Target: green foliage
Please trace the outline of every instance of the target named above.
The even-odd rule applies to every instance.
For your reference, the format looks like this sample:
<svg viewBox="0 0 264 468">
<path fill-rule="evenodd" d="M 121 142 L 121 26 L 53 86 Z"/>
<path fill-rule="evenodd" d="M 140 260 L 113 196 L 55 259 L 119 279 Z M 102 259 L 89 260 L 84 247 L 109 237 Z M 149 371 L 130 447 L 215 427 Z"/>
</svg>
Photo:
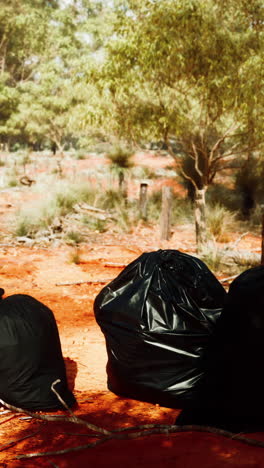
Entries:
<svg viewBox="0 0 264 468">
<path fill-rule="evenodd" d="M 57 5 L 56 1 L 48 2 L 27 0 L 23 2 L 8 2 L 0 0 L 0 29 L 1 49 L 0 53 L 1 65 L 0 92 L 0 137 L 4 140 L 8 136 L 17 134 L 17 130 L 9 121 L 13 114 L 16 110 L 19 103 L 19 93 L 18 84 L 29 79 L 33 76 L 33 71 L 36 65 L 40 60 L 40 56 L 47 41 L 50 19 Z"/>
<path fill-rule="evenodd" d="M 189 223 L 193 222 L 193 209 L 190 201 L 176 196 L 172 196 L 171 205 L 171 221 L 172 225 L 182 224 Z M 148 199 L 148 209 L 147 207 L 148 215 L 148 220 L 152 222 L 157 222 L 160 217 L 162 205 L 162 193 L 160 189 L 151 193 Z"/>
<path fill-rule="evenodd" d="M 159 219 L 161 211 L 162 199 L 162 194 L 160 190 L 151 193 L 148 198 L 147 211 L 147 216 L 149 221 L 152 221 L 157 222 Z"/>
<path fill-rule="evenodd" d="M 137 210 L 137 204 L 124 199 L 123 194 L 119 191 L 110 189 L 101 194 L 98 200 L 98 204 L 101 208 L 112 212 L 114 217 L 113 223 L 117 229 L 125 232 L 129 232 L 135 224 L 137 220 L 138 211 Z M 102 226 L 104 230 L 106 226 L 106 222 L 104 222 Z"/>
<path fill-rule="evenodd" d="M 213 243 L 208 243 L 204 245 L 203 245 L 199 254 L 199 256 L 205 263 L 208 267 L 210 269 L 216 274 L 221 269 L 223 265 L 222 266 L 223 255 L 220 249 L 218 249 L 216 245 Z"/>
<path fill-rule="evenodd" d="M 67 192 L 61 191 L 60 191 L 56 194 L 55 199 L 56 204 L 58 207 L 62 216 L 64 216 L 71 212 L 72 212 L 74 205 L 77 203 L 78 199 L 77 192 L 69 190 Z"/>
<path fill-rule="evenodd" d="M 18 223 L 15 231 L 15 235 L 19 237 L 21 237 L 28 236 L 29 232 L 30 234 L 31 224 L 27 222 L 26 218 L 22 218 Z"/>
<path fill-rule="evenodd" d="M 260 265 L 260 256 L 258 255 L 245 255 L 237 253 L 233 256 L 233 260 L 236 265 L 241 269 L 241 267 L 245 270 L 255 267 Z"/>
<path fill-rule="evenodd" d="M 91 230 L 101 233 L 105 232 L 107 229 L 107 220 L 103 219 L 94 218 L 90 216 L 85 215 L 82 220 L 83 223 L 88 226 Z"/>
<path fill-rule="evenodd" d="M 263 219 L 263 208 L 261 204 L 257 204 L 250 214 L 250 218 L 247 223 L 248 224 L 248 228 L 249 230 L 253 230 L 256 229 L 258 234 L 262 231 L 260 231 L 262 225 Z"/>
<path fill-rule="evenodd" d="M 87 151 L 83 150 L 84 149 L 80 149 L 74 152 L 72 157 L 74 158 L 72 159 L 81 160 L 85 160 L 87 155 Z"/>
<path fill-rule="evenodd" d="M 72 263 L 77 264 L 77 265 L 81 263 L 81 256 L 79 251 L 78 246 L 74 249 L 74 251 L 70 253 L 69 260 Z"/>
<path fill-rule="evenodd" d="M 0 139 L 7 141 L 8 137 L 19 138 L 27 142 L 34 143 L 47 139 L 56 144 L 61 152 L 72 134 L 75 138 L 87 136 L 96 119 L 96 101 L 98 94 L 89 79 L 91 67 L 97 60 L 96 53 L 102 42 L 96 29 L 96 18 L 99 28 L 100 18 L 104 17 L 106 33 L 107 27 L 102 8 L 98 2 L 84 0 L 66 3 L 53 0 L 48 2 L 28 0 L 21 3 L 0 1 L 0 40 L 1 44 L 0 57 L 1 68 L 0 85 Z"/>
<path fill-rule="evenodd" d="M 68 232 L 66 236 L 66 240 L 73 244 L 79 245 L 80 243 L 84 241 L 84 237 L 77 231 L 74 231 L 72 230 Z"/>
<path fill-rule="evenodd" d="M 132 177 L 136 179 L 154 179 L 158 177 L 156 171 L 146 166 L 147 167 L 139 166 L 134 166 L 132 169 L 131 174 L 132 172 Z"/>
<path fill-rule="evenodd" d="M 109 152 L 107 156 L 113 166 L 118 168 L 122 170 L 131 168 L 133 165 L 131 158 L 133 156 L 133 152 L 129 149 L 120 146 L 116 146 Z"/>
<path fill-rule="evenodd" d="M 182 174 L 195 191 L 205 191 L 212 184 L 217 173 L 227 168 L 234 167 L 234 162 L 244 156 L 251 146 L 259 147 L 263 142 L 263 99 L 264 95 L 262 87 L 256 84 L 263 82 L 263 69 L 260 65 L 263 61 L 263 21 L 263 9 L 260 0 L 253 0 L 251 9 L 246 8 L 246 2 L 238 0 L 239 7 L 232 1 L 221 2 L 210 0 L 182 0 L 140 1 L 129 0 L 118 2 L 115 32 L 107 47 L 108 56 L 102 71 L 101 80 L 104 93 L 110 98 L 105 121 L 110 130 L 125 140 L 145 144 L 149 141 L 164 141 L 170 153 L 175 159 Z M 202 218 L 202 211 L 195 221 Z M 254 74 L 249 71 L 251 63 Z"/>
<path fill-rule="evenodd" d="M 60 183 L 56 189 L 55 196 L 55 203 L 59 210 L 60 216 L 64 216 L 69 213 L 73 211 L 73 208 L 75 204 L 83 202 L 94 204 L 97 197 L 97 192 L 95 189 L 91 188 L 87 185 L 81 184 L 71 184 L 67 183 Z"/>
<path fill-rule="evenodd" d="M 120 208 L 118 207 L 125 207 L 125 204 L 124 199 L 120 191 L 115 190 L 111 189 L 108 189 L 100 195 L 98 202 L 98 203 L 102 209 L 109 210 L 115 210 Z"/>
<path fill-rule="evenodd" d="M 249 219 L 254 211 L 257 203 L 264 203 L 264 189 L 263 185 L 264 171 L 264 160 L 259 155 L 255 156 L 251 155 L 237 173 L 235 179 L 235 187 L 236 191 L 240 197 L 241 209 L 241 214 L 245 219 Z"/>
<path fill-rule="evenodd" d="M 171 218 L 172 224 L 178 224 L 193 223 L 193 208 L 192 204 L 190 200 L 181 198 L 173 197 L 172 202 L 172 214 Z"/>
<path fill-rule="evenodd" d="M 208 189 L 206 196 L 207 203 L 210 205 L 220 204 L 230 211 L 233 212 L 239 211 L 241 208 L 241 200 L 239 195 L 233 187 L 233 179 L 228 178 L 228 179 L 223 180 L 223 183 L 219 183 L 211 185 Z"/>
<path fill-rule="evenodd" d="M 226 209 L 225 207 L 219 204 L 213 205 L 207 205 L 207 224 L 208 230 L 215 240 L 221 242 L 225 242 L 229 241 L 228 235 L 231 230 L 235 230 L 236 226 L 236 218 L 235 214 Z"/>
<path fill-rule="evenodd" d="M 30 206 L 24 208 L 20 213 L 17 220 L 17 224 L 14 233 L 15 236 L 23 235 L 34 238 L 40 230 L 44 230 L 48 228 L 52 225 L 53 221 L 58 215 L 58 211 L 56 206 L 50 199 L 45 202 L 37 202 Z"/>
<path fill-rule="evenodd" d="M 22 230 L 27 232 L 27 236 L 35 237 L 38 232 L 42 230 L 49 229 L 53 224 L 55 220 L 72 213 L 75 204 L 83 202 L 94 202 L 97 192 L 81 185 L 73 185 L 61 183 L 54 187 L 54 191 L 50 193 L 44 201 L 37 201 L 34 203 L 27 206 L 21 211 L 17 221 L 17 226 L 15 230 L 15 235 Z"/>
<path fill-rule="evenodd" d="M 14 179 L 13 177 L 9 179 L 8 182 L 8 186 L 11 187 L 15 187 L 19 185 L 19 181 L 15 178 Z"/>
</svg>

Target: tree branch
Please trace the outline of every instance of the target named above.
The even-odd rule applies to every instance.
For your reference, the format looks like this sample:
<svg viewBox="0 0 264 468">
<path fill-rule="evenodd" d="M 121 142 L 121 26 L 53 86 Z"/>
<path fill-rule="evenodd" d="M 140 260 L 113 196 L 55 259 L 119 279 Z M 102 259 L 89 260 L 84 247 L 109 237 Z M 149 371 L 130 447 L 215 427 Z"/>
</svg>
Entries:
<svg viewBox="0 0 264 468">
<path fill-rule="evenodd" d="M 62 455 L 67 453 L 74 452 L 94 447 L 110 440 L 130 440 L 154 434 L 167 434 L 181 432 L 204 432 L 213 434 L 242 442 L 250 445 L 264 448 L 264 442 L 259 440 L 248 438 L 240 434 L 236 434 L 222 429 L 211 427 L 196 425 L 186 425 L 182 426 L 174 425 L 166 425 L 150 424 L 131 427 L 119 428 L 111 432 L 93 425 L 75 416 L 68 406 L 56 390 L 55 385 L 61 381 L 57 380 L 52 384 L 51 388 L 59 400 L 71 415 L 70 417 L 58 417 L 35 414 L 8 404 L 1 400 L 0 403 L 7 408 L 20 413 L 23 412 L 30 415 L 33 418 L 48 421 L 62 421 L 73 422 L 77 424 L 85 425 L 89 428 L 97 432 L 96 437 L 100 434 L 101 438 L 91 443 L 66 449 L 62 449 L 57 451 L 43 452 L 38 452 L 20 455 L 15 458 L 20 459 L 24 459 L 57 455 Z M 26 436 L 26 438 L 33 437 L 31 436 Z"/>
<path fill-rule="evenodd" d="M 183 169 L 182 167 L 180 170 L 182 174 L 184 177 L 185 178 L 188 180 L 190 180 L 194 187 L 198 190 L 198 187 L 194 179 L 187 175 Z"/>
<path fill-rule="evenodd" d="M 196 147 L 194 143 L 192 141 L 192 148 L 194 152 L 195 158 L 195 169 L 200 177 L 202 178 L 203 176 L 203 174 L 198 165 L 199 163 L 199 155 L 198 155 Z"/>
<path fill-rule="evenodd" d="M 26 436 L 21 437 L 17 439 L 15 439 L 11 441 L 4 444 L 0 445 L 0 451 L 4 450 L 14 445 L 15 445 L 21 441 L 25 440 L 29 438 L 33 437 L 38 434 L 41 430 L 41 429 L 38 430 Z"/>
<path fill-rule="evenodd" d="M 46 421 L 55 422 L 70 422 L 84 426 L 95 432 L 107 435 L 111 434 L 111 432 L 99 427 L 92 424 L 74 415 L 74 417 L 72 416 L 66 417 L 68 416 L 64 416 L 56 415 L 58 416 L 47 415 L 43 415 L 36 413 L 34 413 L 25 409 L 22 409 L 15 406 L 9 404 L 0 399 L 0 404 L 1 404 L 9 409 L 14 412 L 23 413 L 28 415 L 35 419 Z"/>
<path fill-rule="evenodd" d="M 259 440 L 248 438 L 242 435 L 216 428 L 204 426 L 194 425 L 179 426 L 175 425 L 148 425 L 144 426 L 137 426 L 141 428 L 147 427 L 151 429 L 136 432 L 117 434 L 113 433 L 109 436 L 88 444 L 83 445 L 51 452 L 38 452 L 27 454 L 17 456 L 17 459 L 21 459 L 56 455 L 60 455 L 68 453 L 96 447 L 98 445 L 114 439 L 117 440 L 130 440 L 155 434 L 163 434 L 167 435 L 171 433 L 192 432 L 203 432 L 225 437 L 229 439 L 236 440 L 249 445 L 264 448 L 264 442 Z M 120 432 L 134 429 L 137 427 L 135 427 L 120 429 Z"/>
<path fill-rule="evenodd" d="M 226 131 L 222 137 L 218 139 L 212 148 L 209 154 L 209 165 L 212 160 L 213 160 L 213 156 L 215 152 L 219 147 L 222 142 L 229 136 L 230 136 L 230 132 L 238 128 L 238 125 L 233 125 L 228 129 Z"/>
</svg>

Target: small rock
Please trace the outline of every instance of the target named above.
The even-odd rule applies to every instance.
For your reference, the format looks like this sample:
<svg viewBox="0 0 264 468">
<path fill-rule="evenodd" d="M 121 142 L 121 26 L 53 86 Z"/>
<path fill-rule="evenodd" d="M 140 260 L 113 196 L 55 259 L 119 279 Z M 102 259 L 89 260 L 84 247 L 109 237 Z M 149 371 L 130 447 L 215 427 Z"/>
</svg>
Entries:
<svg viewBox="0 0 264 468">
<path fill-rule="evenodd" d="M 32 245 L 34 242 L 34 240 L 28 237 L 24 236 L 20 236 L 16 238 L 17 242 L 22 243 L 24 243 L 28 245 Z"/>
</svg>

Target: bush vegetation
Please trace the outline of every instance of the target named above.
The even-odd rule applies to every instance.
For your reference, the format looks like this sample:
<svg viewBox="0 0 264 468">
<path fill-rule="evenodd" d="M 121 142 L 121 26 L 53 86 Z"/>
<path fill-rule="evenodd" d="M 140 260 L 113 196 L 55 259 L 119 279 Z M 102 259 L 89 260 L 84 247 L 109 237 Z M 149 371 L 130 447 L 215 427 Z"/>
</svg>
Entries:
<svg viewBox="0 0 264 468">
<path fill-rule="evenodd" d="M 102 172 L 93 169 L 92 176 L 85 174 L 77 174 L 75 179 L 65 171 L 66 176 L 62 180 L 52 174 L 52 164 L 48 163 L 49 173 L 41 173 L 35 185 L 30 188 L 36 195 L 36 201 L 25 206 L 18 215 L 14 232 L 14 236 L 38 239 L 57 233 L 62 241 L 64 241 L 75 248 L 70 261 L 76 263 L 80 262 L 78 246 L 87 239 L 89 231 L 100 234 L 110 230 L 114 233 L 131 233 L 138 223 L 151 227 L 159 222 L 162 200 L 161 190 L 151 191 L 151 184 L 148 191 L 147 220 L 141 221 L 139 214 L 138 198 L 125 198 L 122 192 L 113 186 L 112 181 L 107 179 L 107 171 Z M 262 219 L 262 210 L 258 202 L 252 211 L 248 220 L 239 218 L 241 210 L 241 196 L 238 189 L 239 184 L 230 177 L 228 186 L 219 184 L 211 187 L 207 194 L 207 225 L 209 236 L 212 240 L 204 248 L 199 255 L 214 272 L 224 271 L 235 274 L 258 263 L 258 259 L 250 258 L 236 258 L 226 263 L 220 247 L 216 243 L 229 243 L 234 238 L 232 233 L 259 230 Z M 171 202 L 171 217 L 172 229 L 176 230 L 178 225 L 185 224 L 190 225 L 190 229 L 194 229 L 193 205 L 190 199 L 181 196 L 173 195 Z M 14 165 L 11 158 L 6 165 L 2 167 L 2 174 L 6 174 L 9 185 L 16 186 L 20 185 L 19 190 L 28 191 L 29 187 L 24 187 L 19 184 L 22 168 L 20 164 Z M 80 212 L 76 211 L 76 206 L 82 207 L 82 202 L 106 211 L 105 218 L 99 214 Z M 134 180 L 143 174 L 147 175 L 148 171 L 142 173 L 135 170 L 133 176 Z M 31 158 L 29 165 L 33 163 L 37 166 L 36 159 Z M 256 196 L 260 198 L 261 191 L 259 188 Z M 61 232 L 57 228 L 58 224 L 62 226 Z M 102 179 L 106 185 L 102 190 Z M 80 215 L 75 223 L 76 213 Z M 43 192 L 47 198 L 43 200 Z"/>
<path fill-rule="evenodd" d="M 208 230 L 215 240 L 221 242 L 229 242 L 230 239 L 228 234 L 236 229 L 236 216 L 234 212 L 233 213 L 225 208 L 224 206 L 218 203 L 213 205 L 208 205 L 207 210 L 207 224 Z"/>
</svg>

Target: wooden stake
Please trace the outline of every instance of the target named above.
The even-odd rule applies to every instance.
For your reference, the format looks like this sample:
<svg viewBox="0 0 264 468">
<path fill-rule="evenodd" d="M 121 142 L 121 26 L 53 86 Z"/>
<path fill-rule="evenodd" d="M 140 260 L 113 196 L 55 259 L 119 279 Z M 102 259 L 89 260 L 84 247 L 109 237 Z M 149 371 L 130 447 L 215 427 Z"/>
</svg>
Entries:
<svg viewBox="0 0 264 468">
<path fill-rule="evenodd" d="M 170 222 L 171 200 L 171 188 L 167 186 L 163 186 L 162 189 L 162 209 L 161 213 L 160 230 L 160 234 L 161 240 L 169 240 L 170 236 Z"/>
<path fill-rule="evenodd" d="M 140 185 L 140 189 L 139 206 L 139 210 L 140 218 L 144 219 L 142 220 L 147 220 L 147 195 L 148 183 L 146 182 L 141 182 Z"/>
</svg>

